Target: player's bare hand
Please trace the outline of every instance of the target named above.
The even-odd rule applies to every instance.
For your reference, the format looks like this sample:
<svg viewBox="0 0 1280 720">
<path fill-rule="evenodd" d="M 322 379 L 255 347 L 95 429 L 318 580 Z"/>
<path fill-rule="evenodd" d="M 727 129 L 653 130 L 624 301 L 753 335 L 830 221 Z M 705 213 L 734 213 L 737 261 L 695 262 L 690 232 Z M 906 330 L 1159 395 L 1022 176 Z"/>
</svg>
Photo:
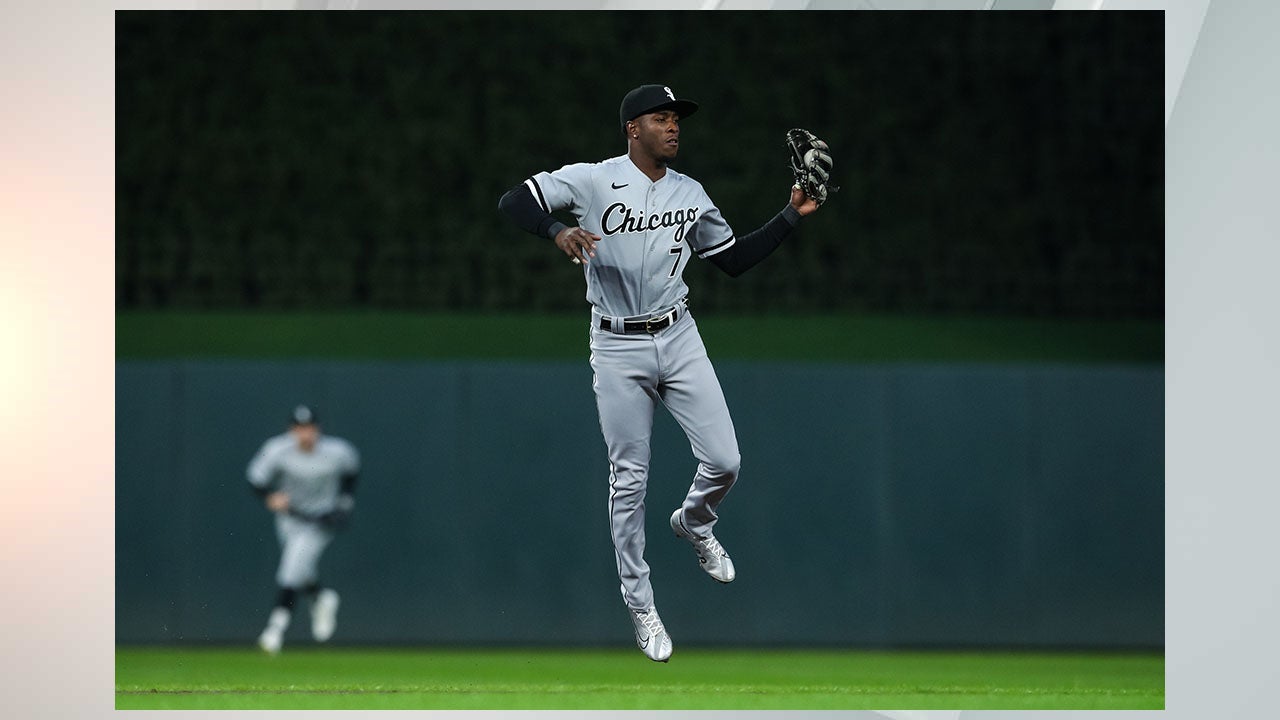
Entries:
<svg viewBox="0 0 1280 720">
<path fill-rule="evenodd" d="M 578 227 L 568 227 L 558 233 L 554 241 L 557 247 L 563 251 L 576 264 L 588 262 L 590 257 L 595 257 L 596 243 L 600 240 L 600 236 Z"/>
<path fill-rule="evenodd" d="M 287 511 L 289 507 L 289 497 L 287 493 L 280 491 L 269 493 L 265 500 L 266 506 L 270 511 L 278 513 Z"/>
<path fill-rule="evenodd" d="M 791 191 L 790 204 L 795 207 L 798 213 L 802 216 L 810 214 L 816 211 L 819 206 L 817 202 L 807 196 L 803 190 L 797 185 L 793 185 Z"/>
</svg>

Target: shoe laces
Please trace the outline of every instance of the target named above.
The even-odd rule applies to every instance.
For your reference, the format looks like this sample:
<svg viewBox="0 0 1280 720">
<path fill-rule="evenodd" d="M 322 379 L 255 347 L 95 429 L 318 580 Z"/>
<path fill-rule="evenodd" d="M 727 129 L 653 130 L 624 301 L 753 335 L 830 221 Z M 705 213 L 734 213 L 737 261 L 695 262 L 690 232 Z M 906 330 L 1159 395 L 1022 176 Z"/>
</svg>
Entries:
<svg viewBox="0 0 1280 720">
<path fill-rule="evenodd" d="M 705 556 L 710 557 L 727 557 L 727 553 L 715 537 L 704 538 L 706 539 L 700 539 L 697 544 L 698 547 Z"/>
<path fill-rule="evenodd" d="M 665 628 L 655 609 L 645 612 L 637 612 L 636 614 L 644 625 L 649 631 L 651 636 L 657 636 L 665 633 Z"/>
</svg>

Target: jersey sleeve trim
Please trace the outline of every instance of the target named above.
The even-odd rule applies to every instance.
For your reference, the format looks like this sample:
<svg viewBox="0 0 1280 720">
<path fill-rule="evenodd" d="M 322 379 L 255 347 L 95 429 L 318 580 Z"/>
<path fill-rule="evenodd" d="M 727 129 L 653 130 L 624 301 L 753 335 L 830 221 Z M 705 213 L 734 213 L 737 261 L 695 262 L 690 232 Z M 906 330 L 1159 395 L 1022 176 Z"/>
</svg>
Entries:
<svg viewBox="0 0 1280 720">
<path fill-rule="evenodd" d="M 729 238 L 715 245 L 700 251 L 695 251 L 695 254 L 702 259 L 707 258 L 728 249 L 734 245 L 736 241 L 736 236 L 730 236 Z"/>
<path fill-rule="evenodd" d="M 533 178 L 529 178 L 525 183 L 530 189 L 532 193 L 539 203 L 541 209 L 545 212 L 550 213 L 551 211 L 547 203 L 540 187 Z"/>
</svg>

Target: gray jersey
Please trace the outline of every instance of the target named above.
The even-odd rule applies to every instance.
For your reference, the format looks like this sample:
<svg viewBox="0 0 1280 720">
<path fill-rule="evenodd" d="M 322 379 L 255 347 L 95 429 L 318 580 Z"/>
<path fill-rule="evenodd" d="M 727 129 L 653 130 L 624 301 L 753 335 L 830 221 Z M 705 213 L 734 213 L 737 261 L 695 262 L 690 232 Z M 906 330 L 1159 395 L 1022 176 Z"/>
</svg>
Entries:
<svg viewBox="0 0 1280 720">
<path fill-rule="evenodd" d="M 601 236 L 594 258 L 584 265 L 587 287 L 586 299 L 604 315 L 623 317 L 650 315 L 674 305 L 689 293 L 681 275 L 691 252 L 704 259 L 729 248 L 736 242 L 732 231 L 699 182 L 668 168 L 664 176 L 654 183 L 626 155 L 595 163 L 569 164 L 553 172 L 541 172 L 525 182 L 545 212 L 567 210 L 576 216 L 580 227 Z"/>
<path fill-rule="evenodd" d="M 249 463 L 247 474 L 250 483 L 259 488 L 268 488 L 275 482 L 277 489 L 290 495 L 290 508 L 306 515 L 320 515 L 333 509 L 340 489 L 340 480 L 343 475 L 359 473 L 359 456 L 353 445 L 344 439 L 321 435 L 311 452 L 304 452 L 290 433 L 286 432 L 267 440 Z"/>
</svg>

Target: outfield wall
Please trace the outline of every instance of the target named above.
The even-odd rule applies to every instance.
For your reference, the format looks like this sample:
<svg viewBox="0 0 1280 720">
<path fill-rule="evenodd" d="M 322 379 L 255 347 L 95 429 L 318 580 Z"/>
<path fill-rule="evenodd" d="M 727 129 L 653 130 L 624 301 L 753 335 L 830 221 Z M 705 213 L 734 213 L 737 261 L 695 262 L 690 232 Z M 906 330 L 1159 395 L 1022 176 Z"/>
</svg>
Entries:
<svg viewBox="0 0 1280 720">
<path fill-rule="evenodd" d="M 1158 646 L 1164 643 L 1163 369 L 1154 366 L 860 365 L 740 362 L 718 362 L 744 456 L 741 480 L 724 505 L 718 535 L 733 554 L 740 578 L 722 587 L 702 574 L 689 547 L 671 536 L 665 522 L 691 480 L 694 463 L 678 426 L 663 412 L 655 425 L 647 554 L 661 611 L 677 642 L 715 644 Z M 302 400 L 318 407 L 327 431 L 351 439 L 362 451 L 364 467 L 355 522 L 325 556 L 322 575 L 343 593 L 338 641 L 356 643 L 507 644 L 628 644 L 631 632 L 620 598 L 606 519 L 607 467 L 586 362 L 350 362 L 344 361 L 118 361 L 116 396 L 116 630 L 119 643 L 252 642 L 271 604 L 277 547 L 269 516 L 248 489 L 243 467 L 264 438 L 283 429 L 288 408 Z M 305 615 L 290 630 L 291 641 L 306 638 Z"/>
</svg>

